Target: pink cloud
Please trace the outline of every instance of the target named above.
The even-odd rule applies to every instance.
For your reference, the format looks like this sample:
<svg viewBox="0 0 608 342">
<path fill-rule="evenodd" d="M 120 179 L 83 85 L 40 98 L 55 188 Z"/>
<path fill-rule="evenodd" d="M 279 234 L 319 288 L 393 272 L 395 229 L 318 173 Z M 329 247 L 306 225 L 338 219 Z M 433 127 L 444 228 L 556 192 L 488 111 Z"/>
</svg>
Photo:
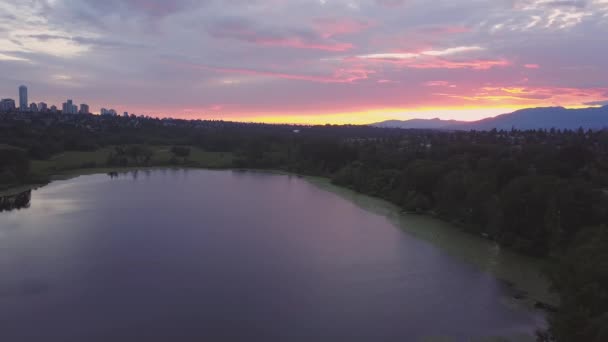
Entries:
<svg viewBox="0 0 608 342">
<path fill-rule="evenodd" d="M 475 89 L 471 89 L 465 94 L 452 93 L 434 94 L 453 98 L 482 103 L 504 103 L 528 105 L 537 105 L 541 106 L 550 105 L 575 106 L 586 104 L 603 98 L 602 93 L 606 91 L 606 88 L 575 88 L 553 87 L 534 87 L 491 86 Z"/>
<path fill-rule="evenodd" d="M 314 26 L 316 30 L 322 37 L 326 38 L 330 38 L 337 35 L 342 35 L 355 33 L 360 32 L 372 26 L 372 24 L 368 21 L 360 20 L 349 18 L 318 18 L 314 20 Z"/>
<path fill-rule="evenodd" d="M 427 57 L 407 58 L 389 58 L 377 57 L 379 58 L 370 57 L 359 59 L 372 64 L 383 63 L 389 63 L 401 68 L 422 69 L 461 69 L 484 70 L 488 70 L 497 67 L 506 67 L 512 64 L 510 61 L 503 59 L 484 59 L 462 60 L 453 60 L 437 57 Z M 358 59 L 360 58 L 355 57 L 348 60 Z"/>
<path fill-rule="evenodd" d="M 355 29 L 356 24 L 352 23 L 348 26 L 343 23 L 333 28 L 334 31 L 327 31 L 328 33 L 323 34 L 313 31 L 307 31 L 261 26 L 251 21 L 238 19 L 226 19 L 212 24 L 208 30 L 210 35 L 218 39 L 231 39 L 250 43 L 262 46 L 273 46 L 294 48 L 301 49 L 310 49 L 339 52 L 343 52 L 354 48 L 353 44 L 340 42 L 330 39 L 332 35 L 337 33 Z"/>
<path fill-rule="evenodd" d="M 430 27 L 426 27 L 419 30 L 419 33 L 425 34 L 429 34 L 441 36 L 445 35 L 456 34 L 471 32 L 471 28 L 463 26 L 434 26 Z"/>
<path fill-rule="evenodd" d="M 316 42 L 306 41 L 299 37 L 270 38 L 255 37 L 253 42 L 259 45 L 266 46 L 278 46 L 295 48 L 302 49 L 312 49 L 337 52 L 341 52 L 348 51 L 354 47 L 351 43 L 328 42 L 327 43 L 321 42 Z"/>
<path fill-rule="evenodd" d="M 421 69 L 463 69 L 484 70 L 488 70 L 497 67 L 505 67 L 511 65 L 509 61 L 501 59 L 497 60 L 486 59 L 482 59 L 467 61 L 452 61 L 444 59 L 436 58 L 430 61 L 422 62 L 414 61 L 413 63 L 406 65 L 408 68 Z"/>
<path fill-rule="evenodd" d="M 429 81 L 424 84 L 425 86 L 434 87 L 443 87 L 450 86 L 450 83 L 447 81 Z"/>
<path fill-rule="evenodd" d="M 378 82 L 376 83 L 383 84 L 395 84 L 400 82 L 396 81 L 395 81 L 387 79 L 381 79 L 376 81 Z"/>
<path fill-rule="evenodd" d="M 263 76 L 283 79 L 315 82 L 322 83 L 352 83 L 361 80 L 368 79 L 370 75 L 375 73 L 375 71 L 360 67 L 354 66 L 356 67 L 341 68 L 334 70 L 331 75 L 314 75 L 291 73 L 277 71 L 261 70 L 242 68 L 210 67 L 210 66 L 180 63 L 182 64 L 171 63 L 178 66 L 201 70 L 207 70 L 222 73 L 230 73 L 254 76 Z"/>
<path fill-rule="evenodd" d="M 539 69 L 540 67 L 540 65 L 536 64 L 525 64 L 524 67 L 528 69 Z"/>
</svg>

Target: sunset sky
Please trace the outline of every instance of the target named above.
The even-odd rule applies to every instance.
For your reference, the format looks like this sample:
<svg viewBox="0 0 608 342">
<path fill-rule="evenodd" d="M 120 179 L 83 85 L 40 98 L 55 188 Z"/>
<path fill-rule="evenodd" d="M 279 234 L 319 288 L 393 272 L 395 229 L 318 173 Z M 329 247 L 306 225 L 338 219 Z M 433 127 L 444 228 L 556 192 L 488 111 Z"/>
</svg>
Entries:
<svg viewBox="0 0 608 342">
<path fill-rule="evenodd" d="M 0 97 L 18 98 L 17 86 L 28 85 L 30 101 L 60 105 L 69 97 L 77 103 L 88 103 L 94 113 L 103 107 L 164 117 L 303 123 L 368 123 L 390 119 L 435 118 L 473 120 L 527 107 L 546 106 L 579 107 L 608 104 L 608 0 L 224 0 L 0 0 Z"/>
</svg>

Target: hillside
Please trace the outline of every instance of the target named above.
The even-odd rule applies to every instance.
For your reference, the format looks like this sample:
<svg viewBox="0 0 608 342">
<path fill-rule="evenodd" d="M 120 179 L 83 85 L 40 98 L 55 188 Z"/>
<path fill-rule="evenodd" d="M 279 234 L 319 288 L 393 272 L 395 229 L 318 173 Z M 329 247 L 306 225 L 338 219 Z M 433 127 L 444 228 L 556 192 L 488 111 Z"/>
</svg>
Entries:
<svg viewBox="0 0 608 342">
<path fill-rule="evenodd" d="M 530 129 L 548 129 L 552 128 L 561 129 L 577 129 L 581 127 L 585 129 L 599 129 L 608 128 L 608 106 L 603 107 L 576 109 L 568 109 L 561 107 L 552 107 L 534 108 L 519 110 L 512 113 L 501 115 L 472 122 L 463 122 L 451 120 L 429 119 L 417 119 L 401 121 L 397 120 L 386 121 L 371 125 L 377 127 L 413 129 L 434 129 L 457 130 L 482 130 L 501 129 L 506 130 L 514 128 L 523 130 Z"/>
</svg>

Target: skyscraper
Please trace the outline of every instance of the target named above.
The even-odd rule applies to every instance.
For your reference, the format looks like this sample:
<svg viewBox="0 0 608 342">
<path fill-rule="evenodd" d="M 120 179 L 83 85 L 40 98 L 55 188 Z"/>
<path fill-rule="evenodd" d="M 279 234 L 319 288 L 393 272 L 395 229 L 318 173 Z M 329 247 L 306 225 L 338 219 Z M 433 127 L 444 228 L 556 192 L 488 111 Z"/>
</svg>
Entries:
<svg viewBox="0 0 608 342">
<path fill-rule="evenodd" d="M 26 86 L 23 85 L 19 87 L 19 107 L 21 111 L 28 111 L 28 90 Z"/>
<path fill-rule="evenodd" d="M 80 114 L 89 114 L 89 106 L 86 104 L 81 104 L 80 107 Z"/>
<path fill-rule="evenodd" d="M 74 106 L 72 99 L 68 99 L 66 103 L 63 103 L 62 108 L 62 113 L 65 114 L 77 114 L 78 112 L 78 108 L 75 104 Z"/>
</svg>

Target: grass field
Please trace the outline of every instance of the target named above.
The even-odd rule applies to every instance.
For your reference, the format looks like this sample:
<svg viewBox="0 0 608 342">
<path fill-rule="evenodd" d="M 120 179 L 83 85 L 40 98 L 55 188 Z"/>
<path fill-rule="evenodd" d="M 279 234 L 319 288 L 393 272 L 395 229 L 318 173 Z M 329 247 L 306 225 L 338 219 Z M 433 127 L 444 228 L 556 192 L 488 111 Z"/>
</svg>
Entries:
<svg viewBox="0 0 608 342">
<path fill-rule="evenodd" d="M 108 157 L 115 147 L 107 147 L 95 151 L 79 152 L 70 151 L 56 155 L 47 160 L 33 160 L 31 164 L 31 174 L 40 177 L 70 173 L 76 170 L 91 169 L 112 169 L 107 163 Z M 177 166 L 197 167 L 206 168 L 224 168 L 231 167 L 233 158 L 231 153 L 208 152 L 196 147 L 192 147 L 189 157 L 183 158 L 177 158 L 178 162 Z M 171 150 L 171 146 L 145 146 L 152 150 L 153 154 L 150 161 L 147 165 L 129 165 L 130 167 L 153 166 L 166 166 L 171 165 L 171 160 L 174 156 Z"/>
</svg>

